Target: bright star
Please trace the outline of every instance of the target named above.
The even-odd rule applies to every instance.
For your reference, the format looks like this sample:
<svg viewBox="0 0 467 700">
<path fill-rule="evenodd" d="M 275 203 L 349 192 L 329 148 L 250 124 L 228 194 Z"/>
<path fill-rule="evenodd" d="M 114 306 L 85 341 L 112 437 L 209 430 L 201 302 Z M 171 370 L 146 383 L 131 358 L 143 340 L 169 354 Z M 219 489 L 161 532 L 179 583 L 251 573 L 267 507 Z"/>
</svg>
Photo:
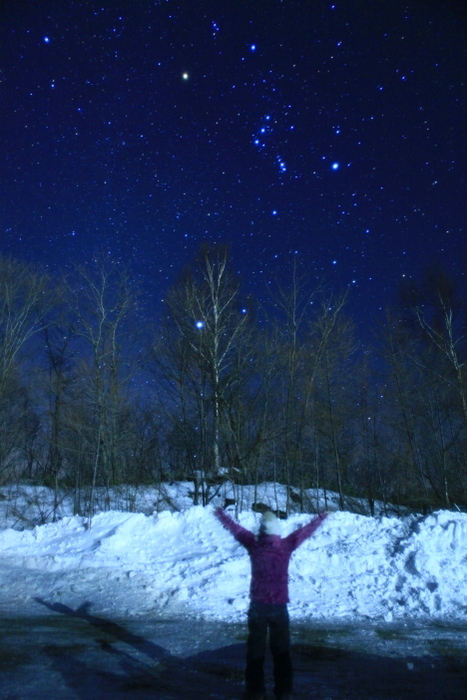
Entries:
<svg viewBox="0 0 467 700">
<path fill-rule="evenodd" d="M 189 73 L 185 72 L 182 75 L 182 79 L 184 80 L 188 80 L 189 78 Z"/>
<path fill-rule="evenodd" d="M 338 162 L 334 162 L 331 167 L 334 171 L 335 170 L 339 169 L 340 165 Z"/>
</svg>

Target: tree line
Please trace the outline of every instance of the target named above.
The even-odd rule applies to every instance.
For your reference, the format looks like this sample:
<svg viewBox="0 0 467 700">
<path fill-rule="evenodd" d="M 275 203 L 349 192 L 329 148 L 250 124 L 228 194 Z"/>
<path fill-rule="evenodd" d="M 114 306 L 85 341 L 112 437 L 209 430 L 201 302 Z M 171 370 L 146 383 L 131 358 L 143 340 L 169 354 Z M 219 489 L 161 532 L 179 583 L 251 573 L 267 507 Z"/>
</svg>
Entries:
<svg viewBox="0 0 467 700">
<path fill-rule="evenodd" d="M 226 247 L 203 247 L 167 293 L 161 318 L 150 318 L 128 270 L 102 255 L 60 281 L 23 262 L 0 256 L 0 485 L 22 482 L 53 487 L 56 494 L 73 493 L 76 513 L 93 512 L 96 495 L 119 485 L 151 485 L 173 480 L 191 480 L 196 503 L 207 504 L 221 481 L 229 480 L 235 486 L 272 481 L 288 484 L 290 499 L 300 504 L 306 488 L 338 492 L 341 509 L 364 498 L 372 510 L 376 501 L 426 512 L 436 508 L 467 508 L 467 439 L 466 324 L 465 305 L 453 279 L 439 267 L 430 268 L 418 281 L 410 280 L 401 288 L 399 305 L 389 310 L 375 336 L 374 347 L 362 350 L 353 322 L 346 309 L 346 297 L 323 284 L 313 284 L 294 267 L 288 283 L 270 285 L 270 298 L 262 305 L 245 294 L 233 270 Z"/>
</svg>

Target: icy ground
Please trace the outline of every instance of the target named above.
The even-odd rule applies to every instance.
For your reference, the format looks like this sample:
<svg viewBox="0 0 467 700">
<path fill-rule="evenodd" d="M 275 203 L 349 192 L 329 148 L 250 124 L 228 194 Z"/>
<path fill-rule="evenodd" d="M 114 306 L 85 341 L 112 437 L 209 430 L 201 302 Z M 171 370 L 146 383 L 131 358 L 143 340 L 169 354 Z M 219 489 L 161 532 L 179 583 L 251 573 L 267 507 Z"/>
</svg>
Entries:
<svg viewBox="0 0 467 700">
<path fill-rule="evenodd" d="M 71 504 L 63 501 L 58 512 L 62 519 L 29 529 L 15 529 L 29 521 L 18 513 L 29 511 L 29 520 L 39 511 L 43 520 L 51 519 L 50 494 L 43 491 L 32 500 L 30 489 L 16 495 L 15 509 L 10 498 L 2 499 L 0 518 L 8 527 L 0 532 L 0 609 L 12 615 L 39 615 L 45 612 L 38 599 L 75 610 L 85 603 L 92 605 L 92 614 L 113 617 L 158 615 L 191 617 L 232 622 L 243 621 L 248 603 L 249 557 L 213 516 L 213 507 L 193 506 L 187 483 L 167 486 L 163 496 L 147 491 L 131 504 L 145 512 L 106 511 L 95 515 L 89 528 L 86 518 L 70 516 Z M 467 513 L 440 511 L 428 516 L 377 517 L 334 511 L 310 540 L 306 541 L 294 554 L 290 566 L 290 618 L 303 621 L 330 619 L 391 621 L 430 618 L 467 620 Z M 241 495 L 242 511 L 236 514 L 234 505 L 230 511 L 242 525 L 254 531 L 261 516 L 248 510 L 254 494 L 245 487 Z M 255 498 L 276 508 L 285 508 L 286 489 L 275 484 L 265 484 L 255 494 Z M 294 515 L 282 522 L 284 536 L 309 520 L 314 513 Z M 212 505 L 224 504 L 225 489 L 215 498 Z M 323 502 L 316 502 L 314 511 L 323 508 Z"/>
</svg>

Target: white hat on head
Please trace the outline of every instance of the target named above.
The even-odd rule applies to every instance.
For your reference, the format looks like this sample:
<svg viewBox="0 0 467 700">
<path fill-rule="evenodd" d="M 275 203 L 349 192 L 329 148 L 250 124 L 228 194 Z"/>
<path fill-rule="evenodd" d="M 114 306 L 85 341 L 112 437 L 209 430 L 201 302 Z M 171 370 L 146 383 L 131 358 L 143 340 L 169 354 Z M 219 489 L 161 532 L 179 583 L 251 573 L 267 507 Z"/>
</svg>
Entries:
<svg viewBox="0 0 467 700">
<path fill-rule="evenodd" d="M 279 520 L 274 513 L 270 511 L 267 511 L 263 513 L 260 525 L 260 532 L 269 535 L 281 535 L 281 526 Z"/>
</svg>

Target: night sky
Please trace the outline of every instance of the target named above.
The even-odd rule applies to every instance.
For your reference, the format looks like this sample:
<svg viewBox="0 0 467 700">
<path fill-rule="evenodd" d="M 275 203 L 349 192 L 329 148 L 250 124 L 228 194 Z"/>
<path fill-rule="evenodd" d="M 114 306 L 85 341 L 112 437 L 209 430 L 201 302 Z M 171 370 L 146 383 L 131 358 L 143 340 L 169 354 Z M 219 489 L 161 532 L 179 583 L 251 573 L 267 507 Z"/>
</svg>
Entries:
<svg viewBox="0 0 467 700">
<path fill-rule="evenodd" d="M 467 31 L 463 2 L 379 0 L 184 0 L 79 2 L 72 0 L 3 0 L 0 13 L 1 168 L 0 252 L 48 266 L 52 272 L 89 260 L 98 248 L 130 266 L 132 275 L 152 297 L 155 306 L 203 241 L 230 243 L 234 269 L 240 272 L 248 290 L 262 296 L 265 284 L 284 273 L 295 258 L 311 280 L 324 278 L 338 290 L 350 289 L 350 310 L 362 322 L 395 298 L 399 281 L 437 260 L 458 277 L 465 269 L 465 180 Z"/>
</svg>

